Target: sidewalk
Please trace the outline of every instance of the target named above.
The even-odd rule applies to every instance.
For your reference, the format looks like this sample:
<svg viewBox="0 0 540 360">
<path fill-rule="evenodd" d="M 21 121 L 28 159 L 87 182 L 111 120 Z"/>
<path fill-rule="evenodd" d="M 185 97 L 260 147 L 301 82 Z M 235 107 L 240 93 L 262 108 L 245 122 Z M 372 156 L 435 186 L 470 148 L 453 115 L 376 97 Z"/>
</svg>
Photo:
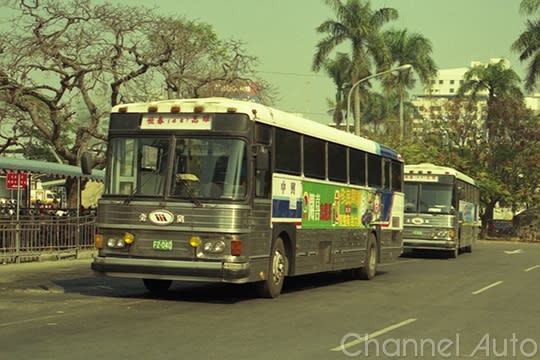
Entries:
<svg viewBox="0 0 540 360">
<path fill-rule="evenodd" d="M 93 271 L 89 268 L 96 251 L 81 251 L 77 259 L 66 259 L 24 263 L 16 264 L 4 264 L 0 265 L 0 291 L 12 289 L 43 289 L 48 290 L 55 287 L 54 281 L 57 280 L 93 276 Z"/>
</svg>

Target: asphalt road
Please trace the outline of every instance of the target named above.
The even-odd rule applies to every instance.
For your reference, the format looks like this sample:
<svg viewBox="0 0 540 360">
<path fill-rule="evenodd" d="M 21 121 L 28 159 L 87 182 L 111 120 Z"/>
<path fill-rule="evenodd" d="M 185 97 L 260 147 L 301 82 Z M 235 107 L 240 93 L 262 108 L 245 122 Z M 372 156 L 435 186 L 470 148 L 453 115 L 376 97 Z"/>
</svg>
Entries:
<svg viewBox="0 0 540 360">
<path fill-rule="evenodd" d="M 394 263 L 380 266 L 377 277 L 371 281 L 347 281 L 339 272 L 288 279 L 282 295 L 274 300 L 256 298 L 250 286 L 174 283 L 169 294 L 163 297 L 155 297 L 147 293 L 139 280 L 95 277 L 89 268 L 90 259 L 15 265 L 0 265 L 0 359 L 338 359 L 413 358 L 452 359 L 512 359 L 540 358 L 540 291 L 540 245 L 503 242 L 478 242 L 471 253 L 451 259 L 436 253 L 407 254 Z"/>
</svg>

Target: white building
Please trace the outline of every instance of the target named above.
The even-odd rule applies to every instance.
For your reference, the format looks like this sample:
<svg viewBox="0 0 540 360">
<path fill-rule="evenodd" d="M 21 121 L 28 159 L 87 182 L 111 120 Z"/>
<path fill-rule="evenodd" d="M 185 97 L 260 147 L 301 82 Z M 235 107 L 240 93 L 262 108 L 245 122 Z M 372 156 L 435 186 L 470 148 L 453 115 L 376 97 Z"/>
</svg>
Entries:
<svg viewBox="0 0 540 360">
<path fill-rule="evenodd" d="M 465 67 L 442 69 L 439 70 L 435 79 L 431 82 L 430 87 L 426 88 L 422 95 L 417 95 L 412 101 L 421 116 L 413 120 L 413 129 L 417 129 L 423 125 L 426 125 L 426 121 L 444 120 L 446 111 L 445 106 L 449 105 L 449 100 L 453 99 L 457 94 L 461 85 L 464 83 L 464 77 L 465 73 L 475 66 L 487 64 L 478 61 L 472 61 L 469 67 Z M 486 115 L 486 109 L 487 91 L 478 93 L 478 101 L 476 111 L 476 118 L 477 126 L 482 126 Z M 538 96 L 531 98 L 526 98 L 526 105 L 536 111 L 540 111 L 540 93 Z M 510 68 L 511 64 L 507 59 L 501 58 L 491 58 L 488 63 L 493 64 L 503 61 L 506 68 Z"/>
</svg>

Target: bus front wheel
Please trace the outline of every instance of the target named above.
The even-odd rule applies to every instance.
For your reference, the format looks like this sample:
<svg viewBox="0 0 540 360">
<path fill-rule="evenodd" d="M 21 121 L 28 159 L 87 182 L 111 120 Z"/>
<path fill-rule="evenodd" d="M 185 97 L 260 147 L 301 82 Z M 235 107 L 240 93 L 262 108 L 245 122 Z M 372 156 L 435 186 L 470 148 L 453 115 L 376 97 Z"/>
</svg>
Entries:
<svg viewBox="0 0 540 360">
<path fill-rule="evenodd" d="M 268 269 L 265 280 L 258 284 L 258 291 L 261 296 L 267 298 L 274 298 L 280 295 L 283 285 L 285 276 L 287 272 L 287 264 L 288 264 L 283 241 L 280 237 L 275 239 L 273 244 Z"/>
</svg>

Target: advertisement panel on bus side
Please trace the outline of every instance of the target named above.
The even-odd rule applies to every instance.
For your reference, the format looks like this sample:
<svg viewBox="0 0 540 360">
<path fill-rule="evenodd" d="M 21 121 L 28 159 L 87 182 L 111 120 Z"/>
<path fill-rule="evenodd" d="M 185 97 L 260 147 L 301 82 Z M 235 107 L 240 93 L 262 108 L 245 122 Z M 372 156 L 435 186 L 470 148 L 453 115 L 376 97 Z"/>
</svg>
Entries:
<svg viewBox="0 0 540 360">
<path fill-rule="evenodd" d="M 366 228 L 375 223 L 388 223 L 391 217 L 394 195 L 389 191 L 378 191 L 370 189 L 361 189 L 313 181 L 300 180 L 278 175 L 274 177 L 272 199 L 272 222 L 294 222 L 299 227 L 306 229 L 324 229 L 350 227 Z"/>
</svg>

